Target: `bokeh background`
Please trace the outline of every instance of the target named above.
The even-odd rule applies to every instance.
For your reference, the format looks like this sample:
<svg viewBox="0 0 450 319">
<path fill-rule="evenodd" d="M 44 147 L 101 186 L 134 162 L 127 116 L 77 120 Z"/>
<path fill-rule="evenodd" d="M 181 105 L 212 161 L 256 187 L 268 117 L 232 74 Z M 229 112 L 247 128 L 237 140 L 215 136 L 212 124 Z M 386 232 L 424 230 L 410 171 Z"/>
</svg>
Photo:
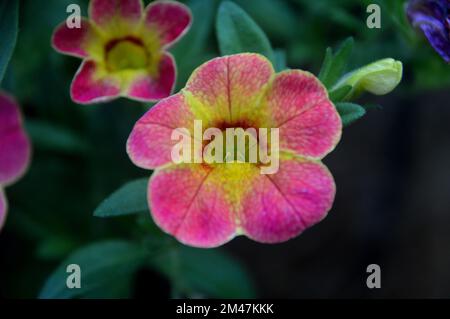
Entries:
<svg viewBox="0 0 450 319">
<path fill-rule="evenodd" d="M 349 70 L 387 56 L 401 60 L 404 66 L 404 80 L 393 93 L 383 97 L 363 96 L 360 103 L 381 105 L 370 110 L 365 117 L 345 129 L 341 143 L 325 160 L 336 180 L 337 194 L 334 206 L 325 220 L 291 241 L 275 245 L 263 245 L 240 237 L 222 247 L 212 250 L 185 249 L 153 226 L 148 212 L 140 215 L 105 219 L 94 217 L 93 212 L 101 201 L 126 182 L 150 174 L 135 167 L 125 153 L 125 142 L 135 122 L 150 106 L 122 99 L 110 103 L 91 106 L 74 105 L 69 96 L 69 86 L 80 60 L 58 54 L 50 46 L 51 34 L 55 26 L 67 17 L 67 4 L 80 3 L 83 16 L 87 15 L 87 1 L 63 0 L 33 1 L 20 1 L 20 26 L 17 46 L 2 86 L 17 98 L 22 107 L 27 129 L 33 141 L 33 159 L 28 174 L 18 183 L 6 189 L 11 208 L 5 227 L 0 235 L 0 297 L 5 298 L 36 298 L 49 277 L 66 258 L 82 247 L 104 240 L 116 239 L 142 243 L 150 253 L 147 261 L 122 277 L 109 268 L 92 278 L 107 277 L 96 288 L 76 297 L 140 297 L 144 298 L 203 297 L 337 298 L 447 298 L 450 294 L 450 68 L 432 49 L 421 34 L 412 29 L 404 17 L 404 1 L 318 0 L 235 0 L 267 34 L 273 47 L 286 57 L 288 67 L 305 69 L 318 74 L 327 46 L 335 47 L 348 36 L 353 36 L 356 43 Z M 176 57 L 179 73 L 177 88 L 183 87 L 192 70 L 206 60 L 219 55 L 214 26 L 219 0 L 187 0 L 196 21 L 187 36 L 170 50 Z M 375 2 L 382 7 L 382 29 L 366 28 L 366 6 Z M 366 266 L 379 263 L 382 273 L 382 288 L 371 290 L 366 287 Z M 94 263 L 104 256 L 100 253 L 93 258 Z"/>
</svg>

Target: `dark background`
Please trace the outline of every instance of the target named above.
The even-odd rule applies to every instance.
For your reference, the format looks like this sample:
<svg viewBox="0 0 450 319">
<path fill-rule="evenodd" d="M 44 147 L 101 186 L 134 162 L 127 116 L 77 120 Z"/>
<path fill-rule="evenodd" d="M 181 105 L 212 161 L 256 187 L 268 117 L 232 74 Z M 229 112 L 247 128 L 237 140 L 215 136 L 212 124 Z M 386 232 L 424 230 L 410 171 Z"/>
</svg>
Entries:
<svg viewBox="0 0 450 319">
<path fill-rule="evenodd" d="M 383 111 L 373 112 L 362 121 L 346 129 L 339 147 L 324 161 L 332 171 L 338 186 L 334 207 L 324 221 L 308 230 L 298 238 L 287 243 L 273 246 L 262 245 L 243 239 L 234 240 L 227 248 L 236 253 L 249 265 L 264 297 L 303 298 L 381 297 L 386 298 L 448 298 L 450 290 L 450 231 L 450 169 L 446 163 L 450 163 L 449 127 L 450 111 L 448 105 L 449 94 L 443 90 L 403 97 L 395 94 L 387 98 L 375 99 L 384 106 Z M 366 285 L 366 267 L 370 264 L 378 264 L 381 268 L 381 289 L 369 290 Z"/>
<path fill-rule="evenodd" d="M 216 250 L 232 256 L 246 271 L 255 288 L 255 296 L 274 298 L 447 298 L 450 292 L 450 100 L 450 69 L 431 48 L 422 35 L 411 28 L 404 18 L 403 1 L 265 0 L 237 1 L 268 35 L 273 47 L 285 51 L 289 67 L 309 70 L 317 74 L 327 46 L 335 46 L 348 36 L 354 36 L 356 44 L 350 69 L 388 56 L 404 62 L 404 80 L 393 93 L 382 97 L 365 96 L 357 102 L 376 104 L 382 107 L 371 109 L 363 119 L 345 129 L 340 144 L 324 161 L 336 180 L 337 194 L 334 206 L 326 219 L 289 242 L 275 245 L 264 245 L 240 237 Z M 49 275 L 64 258 L 79 247 L 106 238 L 135 239 L 135 218 L 129 217 L 105 220 L 93 217 L 92 212 L 104 198 L 127 181 L 151 174 L 133 166 L 125 152 L 125 142 L 134 123 L 148 107 L 125 99 L 94 106 L 77 106 L 70 101 L 69 86 L 80 60 L 58 54 L 50 48 L 50 38 L 53 28 L 66 18 L 65 7 L 77 1 L 29 1 L 21 1 L 19 40 L 3 87 L 17 98 L 22 107 L 26 124 L 33 141 L 33 160 L 28 174 L 19 182 L 6 190 L 11 208 L 5 227 L 0 235 L 0 296 L 6 298 L 35 298 Z M 182 88 L 192 69 L 219 53 L 213 25 L 219 1 L 193 0 L 186 3 L 202 13 L 197 19 L 188 37 L 171 50 L 176 56 L 179 69 L 178 88 Z M 130 297 L 164 298 L 172 296 L 173 280 L 150 267 L 143 267 L 134 275 Z M 365 25 L 366 7 L 370 2 L 382 5 L 382 29 L 369 30 Z M 380 264 L 382 274 L 381 289 L 370 290 L 366 286 L 368 264 Z M 81 1 L 83 15 L 87 16 L 86 1 Z M 215 274 L 221 276 L 220 263 Z M 211 296 L 206 293 L 188 297 Z"/>
</svg>

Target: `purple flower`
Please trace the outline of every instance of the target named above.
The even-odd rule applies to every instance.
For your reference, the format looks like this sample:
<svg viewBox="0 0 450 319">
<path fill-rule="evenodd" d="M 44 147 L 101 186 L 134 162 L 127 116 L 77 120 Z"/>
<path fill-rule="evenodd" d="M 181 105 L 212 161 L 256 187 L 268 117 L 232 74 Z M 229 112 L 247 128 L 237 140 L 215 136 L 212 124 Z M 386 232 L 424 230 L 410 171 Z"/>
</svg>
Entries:
<svg viewBox="0 0 450 319">
<path fill-rule="evenodd" d="M 410 21 L 413 26 L 418 27 L 422 30 L 435 50 L 440 54 L 447 63 L 450 63 L 450 0 L 410 0 L 407 7 L 407 14 Z"/>
</svg>

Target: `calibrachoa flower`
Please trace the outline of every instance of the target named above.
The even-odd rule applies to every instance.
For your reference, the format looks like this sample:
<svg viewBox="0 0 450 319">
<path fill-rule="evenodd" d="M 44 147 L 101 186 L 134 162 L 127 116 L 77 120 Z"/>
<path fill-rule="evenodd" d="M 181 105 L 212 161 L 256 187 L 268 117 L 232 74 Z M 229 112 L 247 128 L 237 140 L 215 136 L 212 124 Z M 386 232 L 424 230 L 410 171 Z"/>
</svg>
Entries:
<svg viewBox="0 0 450 319">
<path fill-rule="evenodd" d="M 407 7 L 407 14 L 410 21 L 413 25 L 421 28 L 428 40 L 436 51 L 438 52 L 447 63 L 450 63 L 450 0 L 410 0 Z"/>
<path fill-rule="evenodd" d="M 152 3 L 143 9 L 142 0 L 91 0 L 89 6 L 89 19 L 82 19 L 80 28 L 68 28 L 65 22 L 58 26 L 53 35 L 52 42 L 55 49 L 62 53 L 82 58 L 83 61 L 71 85 L 71 97 L 75 102 L 83 104 L 107 101 L 122 96 L 142 101 L 149 101 L 161 99 L 170 95 L 175 83 L 176 75 L 176 67 L 173 57 L 165 50 L 181 37 L 188 29 L 191 22 L 191 14 L 187 7 L 177 2 L 167 1 L 158 1 Z"/>
<path fill-rule="evenodd" d="M 0 92 L 0 230 L 5 220 L 7 209 L 7 204 L 3 188 L 16 182 L 25 172 L 28 166 L 30 157 L 30 145 L 28 137 L 23 128 L 18 106 L 12 97 Z"/>
<path fill-rule="evenodd" d="M 323 219 L 331 207 L 335 196 L 335 185 L 332 176 L 320 160 L 333 149 L 340 139 L 342 127 L 341 120 L 324 87 L 313 74 L 298 70 L 290 70 L 275 74 L 272 66 L 266 58 L 257 54 L 238 54 L 214 59 L 202 65 L 193 73 L 186 86 L 181 92 L 161 101 L 146 113 L 136 124 L 127 142 L 127 151 L 131 159 L 136 165 L 146 169 L 156 169 L 148 185 L 148 199 L 153 219 L 164 231 L 174 236 L 184 244 L 200 247 L 214 247 L 225 243 L 237 235 L 245 235 L 259 242 L 272 243 L 285 241 L 296 236 L 307 228 Z M 171 149 L 176 142 L 171 139 L 172 131 L 177 128 L 192 128 L 195 120 L 202 120 L 204 127 L 230 128 L 234 127 L 253 128 L 279 128 L 280 161 L 278 173 L 270 175 L 261 174 L 257 164 L 237 162 L 216 164 L 173 164 L 171 160 Z"/>
</svg>

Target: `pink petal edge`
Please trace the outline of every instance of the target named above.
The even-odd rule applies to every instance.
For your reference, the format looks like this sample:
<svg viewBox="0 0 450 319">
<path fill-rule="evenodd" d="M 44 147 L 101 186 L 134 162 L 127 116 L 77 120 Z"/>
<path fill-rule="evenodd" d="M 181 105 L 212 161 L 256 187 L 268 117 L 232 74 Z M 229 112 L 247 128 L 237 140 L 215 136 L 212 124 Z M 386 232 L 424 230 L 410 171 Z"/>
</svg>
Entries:
<svg viewBox="0 0 450 319">
<path fill-rule="evenodd" d="M 81 58 L 87 57 L 88 53 L 85 48 L 87 41 L 94 40 L 92 41 L 98 40 L 96 35 L 91 26 L 89 20 L 82 18 L 81 21 L 81 28 L 74 28 L 72 29 L 68 28 L 65 21 L 56 27 L 53 33 L 51 43 L 52 41 L 52 47 L 57 51 L 63 54 L 69 55 Z"/>
<path fill-rule="evenodd" d="M 80 104 L 89 104 L 105 102 L 112 100 L 120 96 L 121 92 L 121 83 L 119 79 L 114 78 L 110 75 L 100 79 L 95 79 L 95 75 L 98 67 L 94 61 L 84 60 L 80 66 L 72 81 L 70 91 L 72 100 Z"/>
<path fill-rule="evenodd" d="M 31 154 L 31 147 L 29 139 L 23 127 L 19 107 L 14 98 L 1 91 L 0 93 L 0 172 L 0 183 L 4 186 L 12 184 L 22 177 L 29 165 Z"/>
<path fill-rule="evenodd" d="M 192 21 L 192 15 L 189 8 L 185 5 L 181 3 L 173 1 L 156 1 L 151 3 L 146 7 L 144 15 L 144 22 L 147 27 L 156 30 L 160 35 L 163 47 L 167 48 L 177 42 L 190 28 Z"/>
</svg>

